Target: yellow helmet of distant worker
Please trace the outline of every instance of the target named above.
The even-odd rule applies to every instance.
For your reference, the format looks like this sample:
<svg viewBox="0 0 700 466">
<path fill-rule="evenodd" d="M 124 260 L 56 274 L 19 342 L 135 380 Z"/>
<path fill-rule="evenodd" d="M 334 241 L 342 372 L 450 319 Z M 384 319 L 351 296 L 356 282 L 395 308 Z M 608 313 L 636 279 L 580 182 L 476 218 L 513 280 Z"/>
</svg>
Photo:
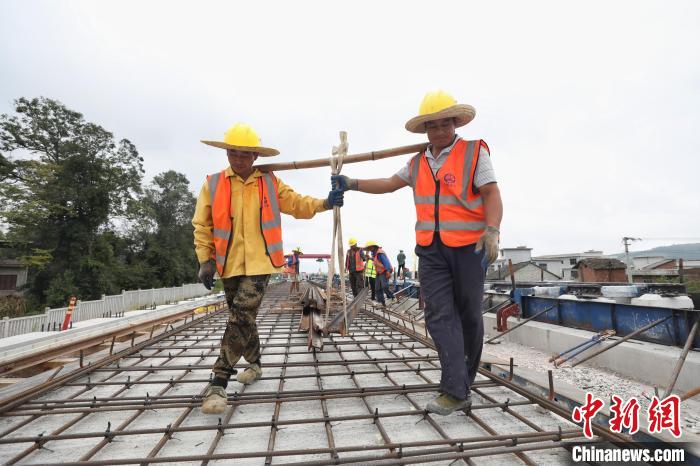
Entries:
<svg viewBox="0 0 700 466">
<path fill-rule="evenodd" d="M 349 246 L 353 246 L 357 245 L 357 241 L 358 242 L 356 238 L 353 237 L 348 240 L 348 242 Z"/>
<path fill-rule="evenodd" d="M 367 248 L 375 246 L 379 246 L 378 245 L 375 241 L 370 240 L 368 241 L 367 241 L 364 247 Z"/>
<path fill-rule="evenodd" d="M 292 252 L 296 252 L 301 254 L 302 253 L 302 249 L 299 247 L 296 248 L 292 250 Z"/>
</svg>

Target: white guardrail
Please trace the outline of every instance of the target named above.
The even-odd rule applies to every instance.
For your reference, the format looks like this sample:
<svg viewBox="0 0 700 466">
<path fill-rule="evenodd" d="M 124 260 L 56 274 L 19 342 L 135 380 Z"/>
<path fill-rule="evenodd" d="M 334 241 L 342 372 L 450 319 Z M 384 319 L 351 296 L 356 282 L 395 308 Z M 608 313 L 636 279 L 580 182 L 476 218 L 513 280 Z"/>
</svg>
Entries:
<svg viewBox="0 0 700 466">
<path fill-rule="evenodd" d="M 187 299 L 204 296 L 212 293 L 201 284 L 187 284 L 180 287 L 139 290 L 124 291 L 119 295 L 103 295 L 102 299 L 89 301 L 77 301 L 71 319 L 73 323 L 97 318 L 115 316 L 124 312 L 160 305 L 174 303 Z M 68 307 L 51 309 L 46 308 L 45 313 L 41 314 L 10 319 L 6 317 L 0 320 L 0 338 L 46 330 L 59 330 Z"/>
</svg>

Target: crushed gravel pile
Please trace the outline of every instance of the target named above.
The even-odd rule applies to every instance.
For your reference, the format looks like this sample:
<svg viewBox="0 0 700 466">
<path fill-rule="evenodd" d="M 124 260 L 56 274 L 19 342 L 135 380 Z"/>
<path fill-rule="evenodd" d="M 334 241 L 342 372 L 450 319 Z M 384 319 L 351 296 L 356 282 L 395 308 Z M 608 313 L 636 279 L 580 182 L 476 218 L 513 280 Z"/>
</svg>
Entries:
<svg viewBox="0 0 700 466">
<path fill-rule="evenodd" d="M 641 382 L 608 370 L 589 366 L 583 364 L 574 368 L 568 367 L 555 368 L 549 361 L 551 355 L 530 347 L 511 342 L 501 341 L 501 343 L 484 345 L 484 352 L 506 360 L 513 356 L 515 364 L 521 367 L 542 372 L 552 369 L 555 380 L 555 387 L 557 380 L 567 384 L 592 393 L 606 402 L 608 408 L 612 395 L 618 395 L 625 401 L 635 396 L 641 404 L 640 420 L 646 419 L 645 413 L 655 392 L 653 387 Z M 700 434 L 700 403 L 697 398 L 683 401 L 681 405 L 682 428 L 695 434 Z M 659 388 L 660 396 L 664 388 Z"/>
</svg>

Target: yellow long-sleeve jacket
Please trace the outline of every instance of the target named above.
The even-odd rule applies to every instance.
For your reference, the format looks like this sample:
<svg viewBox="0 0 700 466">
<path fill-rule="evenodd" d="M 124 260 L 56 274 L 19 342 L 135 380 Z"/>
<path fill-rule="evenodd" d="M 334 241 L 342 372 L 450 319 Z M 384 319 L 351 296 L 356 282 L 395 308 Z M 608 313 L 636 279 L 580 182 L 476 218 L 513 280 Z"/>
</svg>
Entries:
<svg viewBox="0 0 700 466">
<path fill-rule="evenodd" d="M 231 216 L 235 218 L 233 236 L 222 278 L 244 275 L 260 275 L 280 272 L 281 269 L 274 267 L 267 256 L 260 225 L 260 206 L 258 188 L 258 178 L 263 175 L 257 168 L 245 181 L 228 166 L 225 175 L 231 179 Z M 192 223 L 194 227 L 194 242 L 196 254 L 200 263 L 210 259 L 214 250 L 213 233 L 213 223 L 211 211 L 211 198 L 207 182 L 205 182 L 199 194 Z M 324 200 L 298 194 L 278 178 L 278 194 L 280 211 L 299 219 L 312 218 L 316 213 L 328 210 L 324 206 Z"/>
</svg>

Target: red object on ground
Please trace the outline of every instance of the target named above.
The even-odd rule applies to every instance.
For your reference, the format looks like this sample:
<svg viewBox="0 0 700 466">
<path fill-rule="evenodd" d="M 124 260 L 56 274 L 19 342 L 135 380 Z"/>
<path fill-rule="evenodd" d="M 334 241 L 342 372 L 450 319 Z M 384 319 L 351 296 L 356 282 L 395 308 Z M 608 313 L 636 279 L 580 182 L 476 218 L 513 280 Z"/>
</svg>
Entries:
<svg viewBox="0 0 700 466">
<path fill-rule="evenodd" d="M 517 303 L 511 303 L 497 311 L 497 331 L 502 332 L 507 330 L 507 321 L 508 317 L 512 316 L 516 316 L 520 315 L 520 309 Z"/>
<path fill-rule="evenodd" d="M 75 296 L 71 296 L 70 300 L 69 301 L 69 305 L 65 315 L 61 330 L 67 330 L 77 301 L 77 299 Z"/>
</svg>

